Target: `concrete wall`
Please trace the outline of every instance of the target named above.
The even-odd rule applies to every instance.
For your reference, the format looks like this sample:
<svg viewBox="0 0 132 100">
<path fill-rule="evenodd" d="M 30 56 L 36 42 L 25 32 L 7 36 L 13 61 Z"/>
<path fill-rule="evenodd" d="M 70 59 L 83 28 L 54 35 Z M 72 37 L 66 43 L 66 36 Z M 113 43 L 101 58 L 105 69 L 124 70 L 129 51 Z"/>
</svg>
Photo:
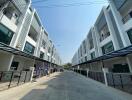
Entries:
<svg viewBox="0 0 132 100">
<path fill-rule="evenodd" d="M 14 56 L 13 62 L 14 61 L 19 62 L 19 65 L 17 70 L 19 70 L 30 69 L 30 67 L 34 67 L 34 63 L 35 63 L 33 59 L 29 59 L 24 57 L 18 56 Z"/>
<path fill-rule="evenodd" d="M 6 52 L 0 52 L 0 71 L 9 71 L 10 69 L 10 68 L 14 55 Z"/>
</svg>

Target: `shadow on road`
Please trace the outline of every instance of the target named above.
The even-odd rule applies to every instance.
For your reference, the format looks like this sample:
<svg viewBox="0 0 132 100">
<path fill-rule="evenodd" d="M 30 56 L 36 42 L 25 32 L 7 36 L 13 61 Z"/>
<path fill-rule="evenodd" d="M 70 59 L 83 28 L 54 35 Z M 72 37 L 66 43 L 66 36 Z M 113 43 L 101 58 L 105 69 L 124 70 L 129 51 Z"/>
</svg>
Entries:
<svg viewBox="0 0 132 100">
<path fill-rule="evenodd" d="M 33 89 L 27 94 L 22 98 L 19 100 L 62 100 L 58 98 L 61 97 L 59 95 L 60 93 L 59 92 L 63 89 L 64 85 L 65 84 L 62 84 L 58 81 L 61 81 L 63 78 L 63 74 L 65 73 L 60 73 L 60 74 L 55 76 L 50 80 L 47 82 L 40 84 L 36 86 L 35 85 L 35 89 Z"/>
</svg>

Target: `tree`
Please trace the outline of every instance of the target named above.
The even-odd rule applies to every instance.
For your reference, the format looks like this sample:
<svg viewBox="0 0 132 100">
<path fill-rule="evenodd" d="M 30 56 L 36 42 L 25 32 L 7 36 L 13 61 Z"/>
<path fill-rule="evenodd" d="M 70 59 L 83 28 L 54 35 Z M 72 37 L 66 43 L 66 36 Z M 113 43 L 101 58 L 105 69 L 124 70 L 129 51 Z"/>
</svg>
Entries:
<svg viewBox="0 0 132 100">
<path fill-rule="evenodd" d="M 72 64 L 71 63 L 67 63 L 62 66 L 66 69 L 70 69 L 72 66 Z"/>
</svg>

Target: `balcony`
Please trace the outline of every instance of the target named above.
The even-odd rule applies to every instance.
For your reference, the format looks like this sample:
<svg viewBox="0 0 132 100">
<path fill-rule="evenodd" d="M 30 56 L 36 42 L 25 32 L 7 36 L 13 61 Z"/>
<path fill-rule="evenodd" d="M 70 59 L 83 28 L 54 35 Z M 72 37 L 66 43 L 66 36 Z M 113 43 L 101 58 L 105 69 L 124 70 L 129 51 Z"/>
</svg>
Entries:
<svg viewBox="0 0 132 100">
<path fill-rule="evenodd" d="M 99 34 L 100 32 L 99 36 L 100 34 L 100 42 L 101 42 L 105 39 L 110 36 L 110 31 L 109 33 L 108 26 L 106 25 L 100 30 Z"/>
<path fill-rule="evenodd" d="M 28 34 L 28 35 L 32 40 L 33 38 L 33 41 L 37 42 L 38 38 L 38 34 L 32 26 L 31 26 L 30 30 Z"/>
<path fill-rule="evenodd" d="M 123 0 L 119 3 L 121 4 L 115 2 L 115 4 L 117 8 L 117 9 L 122 17 L 122 20 L 124 24 L 132 18 L 132 5 L 131 7 L 132 3 L 132 0 Z"/>
<path fill-rule="evenodd" d="M 124 24 L 132 18 L 132 11 L 130 11 L 125 17 L 124 16 L 122 20 Z"/>
<path fill-rule="evenodd" d="M 93 39 L 91 39 L 89 40 L 90 50 L 94 48 Z"/>
<path fill-rule="evenodd" d="M 15 33 L 17 28 L 17 25 L 12 22 L 7 16 L 3 15 L 1 19 L 1 23 L 9 29 Z"/>
<path fill-rule="evenodd" d="M 13 23 L 17 25 L 18 23 L 19 18 L 21 13 L 20 12 L 14 5 L 10 2 L 8 5 L 3 11 L 4 16 L 5 16 Z"/>
</svg>

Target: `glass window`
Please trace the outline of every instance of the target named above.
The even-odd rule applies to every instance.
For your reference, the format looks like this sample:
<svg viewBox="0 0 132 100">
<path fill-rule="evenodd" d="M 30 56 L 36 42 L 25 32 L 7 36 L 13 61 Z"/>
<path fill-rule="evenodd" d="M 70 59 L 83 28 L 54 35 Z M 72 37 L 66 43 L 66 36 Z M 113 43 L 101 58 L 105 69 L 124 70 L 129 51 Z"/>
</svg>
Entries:
<svg viewBox="0 0 132 100">
<path fill-rule="evenodd" d="M 12 39 L 14 33 L 7 28 L 1 24 L 0 25 L 0 42 L 2 42 L 9 45 Z"/>
<path fill-rule="evenodd" d="M 46 46 L 46 43 L 43 39 L 42 44 L 42 46 L 45 50 Z"/>
<path fill-rule="evenodd" d="M 113 43 L 111 42 L 109 42 L 109 43 L 103 46 L 102 49 L 103 54 L 104 54 L 114 51 Z"/>
<path fill-rule="evenodd" d="M 48 51 L 49 54 L 51 52 L 51 48 L 49 46 Z"/>
<path fill-rule="evenodd" d="M 26 42 L 24 50 L 24 52 L 31 54 L 33 54 L 34 53 L 35 47 L 30 44 L 31 43 Z"/>
<path fill-rule="evenodd" d="M 42 58 L 44 58 L 44 53 L 42 52 L 40 52 L 40 58 L 44 59 Z"/>
<path fill-rule="evenodd" d="M 87 60 L 87 56 L 85 56 L 85 63 Z"/>
<path fill-rule="evenodd" d="M 94 59 L 95 57 L 95 52 L 92 52 L 91 55 L 91 59 Z"/>
<path fill-rule="evenodd" d="M 11 65 L 10 71 L 11 70 L 17 70 L 18 66 L 19 66 L 19 62 L 17 62 L 13 61 Z"/>
<path fill-rule="evenodd" d="M 132 45 L 132 29 L 130 29 L 127 33 L 131 43 Z"/>
</svg>

